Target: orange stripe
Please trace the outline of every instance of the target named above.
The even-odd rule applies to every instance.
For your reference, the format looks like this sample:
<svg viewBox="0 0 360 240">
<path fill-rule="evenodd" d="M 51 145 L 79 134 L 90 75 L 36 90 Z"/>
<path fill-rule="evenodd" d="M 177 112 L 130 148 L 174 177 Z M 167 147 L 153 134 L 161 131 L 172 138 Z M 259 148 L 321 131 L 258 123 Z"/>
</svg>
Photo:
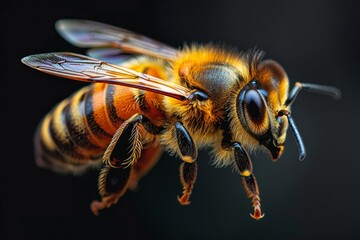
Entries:
<svg viewBox="0 0 360 240">
<path fill-rule="evenodd" d="M 140 112 L 140 110 L 138 106 L 135 102 L 134 95 L 134 89 L 126 87 L 120 86 L 116 86 L 114 96 L 114 105 L 116 108 L 116 113 L 119 118 L 124 119 L 128 119 L 134 115 L 135 114 Z"/>
<path fill-rule="evenodd" d="M 134 98 L 135 90 L 130 88 L 120 86 L 116 86 L 114 97 L 114 105 L 116 108 L 116 113 L 120 119 L 128 119 L 137 113 L 142 113 L 151 120 L 154 124 L 159 125 L 165 123 L 165 118 L 163 110 L 161 109 L 163 96 L 159 94 L 150 92 L 145 92 L 145 100 L 148 104 L 149 110 L 147 113 L 143 113 L 140 109 L 139 105 L 136 103 Z"/>
</svg>

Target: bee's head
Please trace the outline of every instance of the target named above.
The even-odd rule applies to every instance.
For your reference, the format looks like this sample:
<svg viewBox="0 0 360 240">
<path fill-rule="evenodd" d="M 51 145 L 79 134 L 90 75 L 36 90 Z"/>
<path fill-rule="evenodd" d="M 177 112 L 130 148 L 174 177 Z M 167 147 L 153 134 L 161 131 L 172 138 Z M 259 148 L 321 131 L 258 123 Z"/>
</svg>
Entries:
<svg viewBox="0 0 360 240">
<path fill-rule="evenodd" d="M 279 64 L 272 60 L 259 61 L 255 64 L 250 62 L 249 66 L 251 80 L 238 92 L 236 99 L 236 112 L 242 126 L 252 138 L 269 150 L 273 160 L 277 160 L 283 152 L 287 129 L 289 125 L 289 119 L 286 117 L 290 110 L 285 105 L 288 95 L 288 79 L 286 73 Z"/>
<path fill-rule="evenodd" d="M 304 145 L 299 132 L 291 115 L 290 108 L 300 90 L 303 89 L 313 92 L 331 96 L 338 100 L 341 96 L 341 91 L 336 87 L 307 83 L 302 83 L 296 82 L 294 88 L 288 93 L 288 85 L 289 83 L 287 75 L 283 68 L 276 62 L 272 60 L 262 60 L 262 52 L 256 51 L 248 54 L 245 58 L 248 62 L 248 69 L 247 84 L 240 89 L 235 98 L 236 114 L 242 128 L 244 128 L 250 137 L 269 150 L 272 156 L 273 160 L 277 160 L 283 152 L 287 129 L 290 126 L 298 146 L 299 150 L 299 159 L 303 160 L 306 154 Z"/>
</svg>

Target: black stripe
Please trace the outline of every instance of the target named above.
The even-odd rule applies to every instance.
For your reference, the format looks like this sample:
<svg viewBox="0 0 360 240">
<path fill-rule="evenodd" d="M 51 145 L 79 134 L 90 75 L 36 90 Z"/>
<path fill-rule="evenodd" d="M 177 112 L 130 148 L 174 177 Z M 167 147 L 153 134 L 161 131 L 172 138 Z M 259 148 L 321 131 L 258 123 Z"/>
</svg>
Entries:
<svg viewBox="0 0 360 240">
<path fill-rule="evenodd" d="M 106 86 L 105 99 L 106 110 L 110 119 L 114 126 L 115 126 L 121 121 L 125 121 L 119 117 L 116 112 L 116 108 L 114 104 L 114 96 L 116 89 L 115 85 L 109 84 Z"/>
<path fill-rule="evenodd" d="M 90 130 L 92 133 L 101 139 L 105 137 L 111 138 L 113 136 L 111 136 L 104 131 L 96 121 L 94 115 L 93 102 L 93 98 L 94 90 L 92 87 L 85 95 L 84 111 L 84 115 Z"/>
<path fill-rule="evenodd" d="M 149 110 L 149 108 L 147 104 L 145 96 L 146 92 L 143 90 L 140 89 L 136 92 L 138 92 L 138 94 L 134 94 L 134 97 L 136 102 L 139 106 L 140 110 L 145 113 L 147 113 Z"/>
<path fill-rule="evenodd" d="M 76 145 L 83 148 L 88 149 L 100 149 L 100 147 L 95 145 L 90 142 L 89 141 L 86 127 L 87 127 L 85 123 L 83 123 L 83 126 L 79 126 L 75 125 L 74 115 L 73 117 L 71 113 L 71 112 L 76 111 L 78 111 L 80 116 L 84 116 L 80 113 L 79 105 L 83 102 L 83 99 L 85 94 L 84 92 L 78 103 L 73 102 L 74 100 L 71 101 L 64 107 L 63 112 L 66 126 L 68 133 L 69 131 L 69 136 L 74 143 Z M 70 108 L 77 108 L 72 111 L 71 110 L 73 109 Z"/>
<path fill-rule="evenodd" d="M 81 154 L 76 152 L 76 148 L 74 143 L 69 136 L 69 134 L 66 129 L 64 114 L 62 112 L 61 117 L 61 125 L 63 126 L 55 126 L 54 121 L 52 118 L 49 125 L 50 129 L 50 133 L 56 145 L 62 153 L 63 153 L 75 159 L 85 159 L 84 155 Z M 58 129 L 61 128 L 60 131 L 65 131 L 66 133 L 66 137 L 67 141 L 62 141 L 58 135 L 58 132 L 55 130 Z"/>
</svg>

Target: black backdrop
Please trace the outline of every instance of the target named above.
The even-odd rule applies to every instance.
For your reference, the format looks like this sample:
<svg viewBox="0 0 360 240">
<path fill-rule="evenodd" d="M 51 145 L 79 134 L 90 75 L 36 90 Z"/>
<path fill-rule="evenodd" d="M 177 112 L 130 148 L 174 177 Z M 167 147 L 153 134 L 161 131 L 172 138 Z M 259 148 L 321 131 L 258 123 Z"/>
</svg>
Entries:
<svg viewBox="0 0 360 240">
<path fill-rule="evenodd" d="M 1 81 L 1 135 L 2 139 L 1 164 L 2 181 L 1 188 L 1 239 L 12 239 L 16 237 L 59 238 L 74 236 L 102 236 L 107 239 L 256 239 L 264 238 L 283 239 L 354 239 L 359 236 L 360 195 L 359 190 L 359 155 L 357 150 L 359 142 L 359 96 L 360 78 L 358 74 L 359 58 L 360 27 L 358 13 L 360 9 L 354 1 L 310 1 L 306 2 L 234 1 L 208 1 L 204 4 L 190 1 L 134 1 L 83 3 L 57 1 L 44 4 L 12 3 L 8 6 L 2 6 L 1 15 L 2 76 Z M 89 204 L 97 195 L 97 171 L 91 171 L 82 177 L 62 176 L 36 167 L 34 163 L 32 140 L 34 130 L 41 117 L 56 103 L 84 85 L 84 83 L 57 78 L 33 70 L 20 63 L 20 58 L 30 54 L 55 51 L 86 52 L 67 43 L 55 32 L 54 21 L 63 18 L 91 19 L 136 31 L 174 46 L 180 46 L 184 42 L 223 42 L 240 49 L 246 49 L 256 46 L 266 51 L 266 57 L 278 60 L 287 71 L 292 84 L 296 81 L 335 85 L 342 89 L 343 97 L 340 101 L 302 91 L 293 107 L 293 114 L 306 144 L 308 155 L 304 162 L 298 162 L 298 152 L 290 131 L 285 152 L 279 162 L 273 163 L 266 155 L 256 154 L 252 157 L 260 189 L 265 219 L 256 222 L 248 216 L 251 209 L 250 202 L 245 196 L 240 179 L 230 168 L 217 169 L 210 165 L 207 151 L 202 151 L 199 157 L 199 174 L 190 207 L 179 206 L 175 197 L 181 192 L 177 171 L 181 160 L 164 155 L 151 173 L 144 178 L 137 192 L 128 192 L 117 205 L 104 211 L 97 218 L 90 213 Z"/>
</svg>

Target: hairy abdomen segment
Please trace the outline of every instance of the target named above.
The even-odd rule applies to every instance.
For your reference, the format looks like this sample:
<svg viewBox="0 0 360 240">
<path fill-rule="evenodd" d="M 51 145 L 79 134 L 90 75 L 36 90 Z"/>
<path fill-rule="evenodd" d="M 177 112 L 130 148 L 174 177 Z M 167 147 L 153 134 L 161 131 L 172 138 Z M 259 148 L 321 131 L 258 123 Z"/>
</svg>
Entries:
<svg viewBox="0 0 360 240">
<path fill-rule="evenodd" d="M 140 92 L 126 87 L 103 84 L 92 84 L 81 89 L 71 96 L 58 104 L 53 110 L 48 113 L 38 126 L 35 136 L 35 156 L 37 165 L 58 172 L 79 174 L 91 166 L 95 167 L 101 165 L 101 159 L 115 132 L 121 124 L 133 115 L 137 113 L 145 114 L 154 124 L 164 125 L 165 121 L 161 106 L 161 101 L 160 96 L 149 93 Z M 157 136 L 146 133 L 142 128 L 145 143 L 155 143 Z"/>
</svg>

